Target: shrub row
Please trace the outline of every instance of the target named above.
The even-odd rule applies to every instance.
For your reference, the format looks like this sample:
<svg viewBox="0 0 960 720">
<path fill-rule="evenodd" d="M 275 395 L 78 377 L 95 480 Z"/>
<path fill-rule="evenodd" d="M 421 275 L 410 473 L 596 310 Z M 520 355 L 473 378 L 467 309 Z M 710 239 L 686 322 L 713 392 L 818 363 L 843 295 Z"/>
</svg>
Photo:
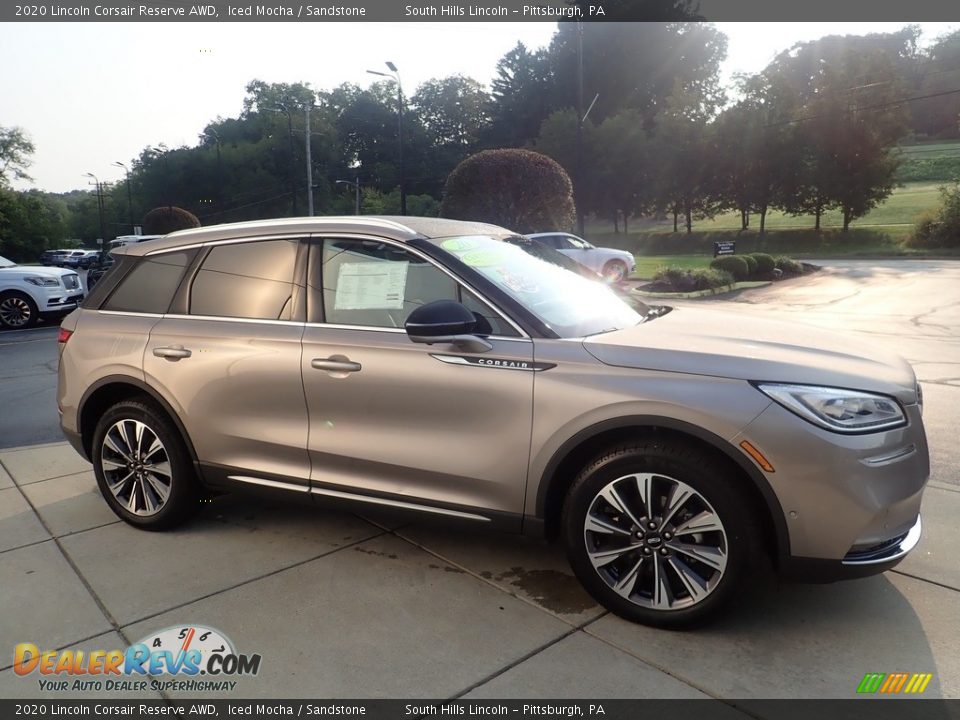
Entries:
<svg viewBox="0 0 960 720">
<path fill-rule="evenodd" d="M 666 266 L 657 269 L 654 275 L 653 282 L 669 283 L 675 292 L 690 292 L 716 288 L 732 284 L 735 279 L 729 272 L 712 268 L 708 269 L 687 270 L 670 266 Z"/>
<path fill-rule="evenodd" d="M 774 257 L 765 253 L 758 252 L 749 254 L 722 256 L 714 259 L 709 266 L 714 269 L 725 271 L 731 274 L 736 281 L 744 281 L 750 279 L 770 279 L 776 266 L 776 261 Z"/>
</svg>

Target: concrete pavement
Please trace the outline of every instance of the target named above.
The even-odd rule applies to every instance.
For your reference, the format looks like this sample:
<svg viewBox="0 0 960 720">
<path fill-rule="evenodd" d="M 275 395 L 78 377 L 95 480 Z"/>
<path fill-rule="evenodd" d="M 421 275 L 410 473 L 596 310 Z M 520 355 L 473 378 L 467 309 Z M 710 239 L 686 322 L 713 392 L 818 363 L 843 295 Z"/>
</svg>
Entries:
<svg viewBox="0 0 960 720">
<path fill-rule="evenodd" d="M 256 499 L 224 496 L 211 503 L 191 525 L 171 533 L 145 533 L 119 522 L 100 499 L 90 469 L 63 443 L 0 451 L 0 649 L 0 697 L 40 697 L 36 677 L 18 678 L 11 668 L 14 644 L 30 640 L 42 648 L 118 649 L 169 626 L 196 623 L 222 629 L 242 652 L 259 652 L 264 658 L 260 676 L 242 679 L 234 696 L 267 697 L 719 697 L 723 698 L 852 697 L 864 672 L 934 672 L 926 697 L 960 697 L 960 576 L 955 559 L 960 543 L 960 490 L 938 483 L 927 490 L 925 537 L 917 551 L 895 571 L 879 577 L 825 586 L 781 585 L 766 577 L 719 623 L 695 632 L 661 632 L 625 622 L 594 605 L 570 573 L 560 548 L 521 538 L 417 524 L 394 526 L 380 519 Z"/>
</svg>

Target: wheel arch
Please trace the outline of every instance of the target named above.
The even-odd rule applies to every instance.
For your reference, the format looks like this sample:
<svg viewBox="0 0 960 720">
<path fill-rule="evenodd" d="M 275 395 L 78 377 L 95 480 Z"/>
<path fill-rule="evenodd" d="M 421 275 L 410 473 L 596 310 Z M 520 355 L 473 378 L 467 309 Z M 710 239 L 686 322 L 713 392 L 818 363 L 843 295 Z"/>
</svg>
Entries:
<svg viewBox="0 0 960 720">
<path fill-rule="evenodd" d="M 562 444 L 547 464 L 540 478 L 532 524 L 542 526 L 542 533 L 551 538 L 558 536 L 563 501 L 570 486 L 581 469 L 602 449 L 616 443 L 654 435 L 691 442 L 704 449 L 732 469 L 741 482 L 747 496 L 760 514 L 762 532 L 773 544 L 774 552 L 771 558 L 779 567 L 790 554 L 789 535 L 782 507 L 772 488 L 759 469 L 727 442 L 720 437 L 695 425 L 671 418 L 651 416 L 632 416 L 605 421 L 582 430 Z"/>
<path fill-rule="evenodd" d="M 77 414 L 79 432 L 84 452 L 88 460 L 92 460 L 92 443 L 97 421 L 107 409 L 118 402 L 136 397 L 145 396 L 157 406 L 175 425 L 186 446 L 192 462 L 196 465 L 198 460 L 193 444 L 179 416 L 167 400 L 148 384 L 138 379 L 127 376 L 107 376 L 97 381 L 87 389 L 80 401 Z"/>
</svg>

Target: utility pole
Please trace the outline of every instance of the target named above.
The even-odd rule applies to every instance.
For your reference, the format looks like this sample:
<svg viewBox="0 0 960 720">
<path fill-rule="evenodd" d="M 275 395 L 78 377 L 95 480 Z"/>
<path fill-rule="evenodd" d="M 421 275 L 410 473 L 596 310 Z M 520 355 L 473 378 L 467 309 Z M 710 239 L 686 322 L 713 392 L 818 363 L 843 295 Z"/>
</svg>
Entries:
<svg viewBox="0 0 960 720">
<path fill-rule="evenodd" d="M 306 138 L 305 142 L 306 156 L 307 188 L 308 216 L 314 216 L 314 211 L 313 186 L 312 175 L 311 130 L 310 119 L 311 109 L 311 105 L 305 105 L 305 134 Z"/>
<path fill-rule="evenodd" d="M 131 229 L 130 232 L 133 233 L 135 227 L 133 219 L 132 206 L 132 194 L 130 173 L 128 167 L 123 163 L 118 161 L 111 164 L 120 167 L 125 170 L 128 201 L 128 218 Z"/>
<path fill-rule="evenodd" d="M 98 209 L 98 213 L 101 243 L 106 244 L 106 236 L 104 214 L 104 203 L 103 199 L 102 186 L 97 177 L 93 174 L 88 172 L 83 175 L 94 179 L 97 193 Z"/>
</svg>

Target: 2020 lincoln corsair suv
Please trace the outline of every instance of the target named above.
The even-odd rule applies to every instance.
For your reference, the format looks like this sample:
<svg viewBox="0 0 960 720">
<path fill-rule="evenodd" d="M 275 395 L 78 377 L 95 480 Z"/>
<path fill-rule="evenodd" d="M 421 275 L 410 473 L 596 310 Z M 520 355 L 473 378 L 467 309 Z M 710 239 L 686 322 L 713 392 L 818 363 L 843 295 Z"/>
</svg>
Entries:
<svg viewBox="0 0 960 720">
<path fill-rule="evenodd" d="M 918 383 L 906 361 L 823 331 L 689 309 L 632 308 L 605 286 L 524 251 L 525 239 L 499 227 L 451 220 L 359 217 L 261 221 L 185 231 L 113 251 L 118 262 L 61 327 L 58 401 L 64 434 L 92 464 L 103 495 L 117 516 L 144 529 L 168 528 L 188 518 L 202 493 L 253 486 L 316 499 L 379 505 L 481 525 L 563 538 L 575 575 L 601 604 L 628 618 L 664 627 L 690 624 L 711 615 L 743 584 L 756 557 L 767 555 L 781 572 L 811 579 L 834 579 L 878 572 L 897 564 L 920 539 L 920 498 L 930 469 Z"/>
</svg>

